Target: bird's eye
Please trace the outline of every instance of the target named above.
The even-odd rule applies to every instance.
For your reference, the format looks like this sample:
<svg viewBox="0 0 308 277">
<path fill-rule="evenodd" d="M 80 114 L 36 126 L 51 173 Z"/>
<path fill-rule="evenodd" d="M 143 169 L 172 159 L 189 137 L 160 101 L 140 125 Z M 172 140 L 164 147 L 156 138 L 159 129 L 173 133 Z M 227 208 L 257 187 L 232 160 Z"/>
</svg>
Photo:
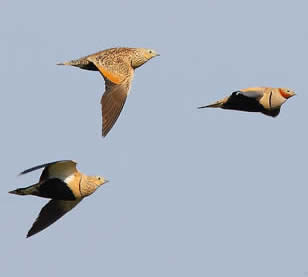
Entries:
<svg viewBox="0 0 308 277">
<path fill-rule="evenodd" d="M 152 54 L 152 50 L 149 50 L 149 53 Z"/>
</svg>

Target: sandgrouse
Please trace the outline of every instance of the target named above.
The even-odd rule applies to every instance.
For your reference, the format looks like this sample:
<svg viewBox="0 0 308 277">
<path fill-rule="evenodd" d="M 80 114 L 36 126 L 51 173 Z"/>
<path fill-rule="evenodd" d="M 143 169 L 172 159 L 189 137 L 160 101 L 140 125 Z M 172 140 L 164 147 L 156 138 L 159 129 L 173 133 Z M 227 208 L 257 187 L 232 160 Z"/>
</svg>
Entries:
<svg viewBox="0 0 308 277">
<path fill-rule="evenodd" d="M 101 98 L 102 120 L 103 118 L 102 135 L 105 137 L 114 125 L 119 116 L 124 105 L 131 86 L 131 83 L 134 76 L 134 70 L 142 65 L 154 57 L 159 55 L 157 52 L 151 49 L 139 48 L 111 48 L 82 58 L 62 63 L 58 63 L 58 65 L 69 65 L 78 67 L 87 70 L 99 71 L 105 80 L 105 92 Z"/>
<path fill-rule="evenodd" d="M 280 109 L 283 103 L 289 98 L 296 94 L 291 90 L 286 88 L 259 87 L 243 89 L 234 92 L 230 95 L 212 104 L 204 106 L 198 108 L 205 108 L 209 107 L 236 110 L 250 112 L 260 112 L 264 114 L 272 117 L 276 117 L 280 113 Z"/>
<path fill-rule="evenodd" d="M 70 160 L 63 160 L 35 166 L 20 173 L 22 175 L 41 168 L 44 168 L 41 175 L 38 183 L 24 188 L 19 188 L 10 192 L 10 193 L 20 195 L 33 195 L 46 198 L 50 198 L 52 199 L 43 207 L 28 233 L 27 238 L 43 230 L 56 221 L 69 211 L 75 207 L 83 198 L 88 196 L 94 192 L 99 187 L 108 181 L 99 176 L 88 176 L 78 171 L 76 167 L 77 162 Z"/>
</svg>

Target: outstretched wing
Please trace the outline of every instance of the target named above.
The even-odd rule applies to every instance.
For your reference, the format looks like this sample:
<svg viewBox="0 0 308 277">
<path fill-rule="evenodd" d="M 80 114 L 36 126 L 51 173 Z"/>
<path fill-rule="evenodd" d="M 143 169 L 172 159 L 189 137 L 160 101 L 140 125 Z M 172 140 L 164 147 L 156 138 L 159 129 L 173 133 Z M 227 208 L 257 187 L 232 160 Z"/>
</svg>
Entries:
<svg viewBox="0 0 308 277">
<path fill-rule="evenodd" d="M 22 175 L 33 171 L 41 168 L 45 168 L 44 169 L 40 177 L 40 182 L 42 182 L 48 179 L 49 178 L 56 178 L 60 179 L 64 181 L 78 171 L 76 167 L 77 163 L 75 161 L 71 160 L 59 160 L 61 161 L 57 161 L 40 165 L 33 167 L 22 172 L 18 175 Z"/>
<path fill-rule="evenodd" d="M 119 84 L 115 84 L 105 78 L 106 85 L 105 88 L 105 92 L 102 97 L 101 100 L 102 118 L 103 122 L 102 131 L 102 135 L 105 137 L 111 129 L 115 123 L 119 116 L 126 101 L 127 96 L 129 92 L 133 76 L 129 76 L 123 83 Z"/>
<path fill-rule="evenodd" d="M 60 160 L 58 161 L 52 162 L 43 164 L 36 166 L 33 167 L 26 170 L 25 170 L 18 175 L 21 175 L 26 174 L 33 171 L 37 170 L 41 168 L 47 167 L 58 163 L 75 163 L 76 166 L 77 163 L 71 160 Z"/>
<path fill-rule="evenodd" d="M 66 178 L 71 176 L 78 171 L 76 167 L 77 163 L 74 161 L 70 160 L 66 160 L 64 161 L 57 162 L 49 165 L 43 170 L 41 177 L 41 179 L 50 178 L 58 178 L 62 180 L 65 180 Z"/>
<path fill-rule="evenodd" d="M 33 224 L 31 228 L 28 232 L 27 237 L 29 237 L 43 230 L 48 227 L 76 206 L 82 199 L 83 198 L 72 201 L 60 200 L 52 200 L 47 203 L 41 210 L 38 216 Z"/>
</svg>

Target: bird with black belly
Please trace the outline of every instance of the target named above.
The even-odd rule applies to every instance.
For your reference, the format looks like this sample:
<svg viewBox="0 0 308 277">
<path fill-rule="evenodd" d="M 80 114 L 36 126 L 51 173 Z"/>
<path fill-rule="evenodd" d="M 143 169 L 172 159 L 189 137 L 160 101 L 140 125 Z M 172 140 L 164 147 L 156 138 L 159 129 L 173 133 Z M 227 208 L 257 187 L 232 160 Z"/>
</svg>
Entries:
<svg viewBox="0 0 308 277">
<path fill-rule="evenodd" d="M 41 175 L 38 183 L 24 188 L 19 188 L 8 193 L 20 195 L 32 195 L 51 199 L 41 210 L 39 214 L 28 233 L 27 238 L 43 230 L 52 224 L 72 209 L 84 198 L 95 192 L 98 187 L 108 182 L 104 177 L 98 176 L 87 176 L 76 169 L 77 162 L 70 160 L 63 160 L 35 166 L 20 173 L 22 175 L 39 169 L 44 168 Z"/>
<path fill-rule="evenodd" d="M 289 98 L 295 95 L 294 91 L 286 88 L 259 87 L 254 87 L 252 88 L 242 89 L 234 92 L 230 95 L 212 104 L 206 106 L 202 106 L 198 108 L 218 108 L 234 110 L 250 112 L 259 112 L 272 117 L 275 117 L 279 115 L 281 107 Z"/>
</svg>

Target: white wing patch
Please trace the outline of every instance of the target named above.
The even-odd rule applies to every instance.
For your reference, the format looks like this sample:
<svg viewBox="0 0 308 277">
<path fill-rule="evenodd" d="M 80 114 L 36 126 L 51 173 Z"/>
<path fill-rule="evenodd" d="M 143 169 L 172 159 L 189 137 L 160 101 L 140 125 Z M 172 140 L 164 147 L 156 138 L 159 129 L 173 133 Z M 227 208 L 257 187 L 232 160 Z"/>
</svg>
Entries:
<svg viewBox="0 0 308 277">
<path fill-rule="evenodd" d="M 63 179 L 61 178 L 64 182 L 68 184 L 75 178 L 74 174 L 71 175 L 66 177 L 63 177 Z"/>
</svg>

